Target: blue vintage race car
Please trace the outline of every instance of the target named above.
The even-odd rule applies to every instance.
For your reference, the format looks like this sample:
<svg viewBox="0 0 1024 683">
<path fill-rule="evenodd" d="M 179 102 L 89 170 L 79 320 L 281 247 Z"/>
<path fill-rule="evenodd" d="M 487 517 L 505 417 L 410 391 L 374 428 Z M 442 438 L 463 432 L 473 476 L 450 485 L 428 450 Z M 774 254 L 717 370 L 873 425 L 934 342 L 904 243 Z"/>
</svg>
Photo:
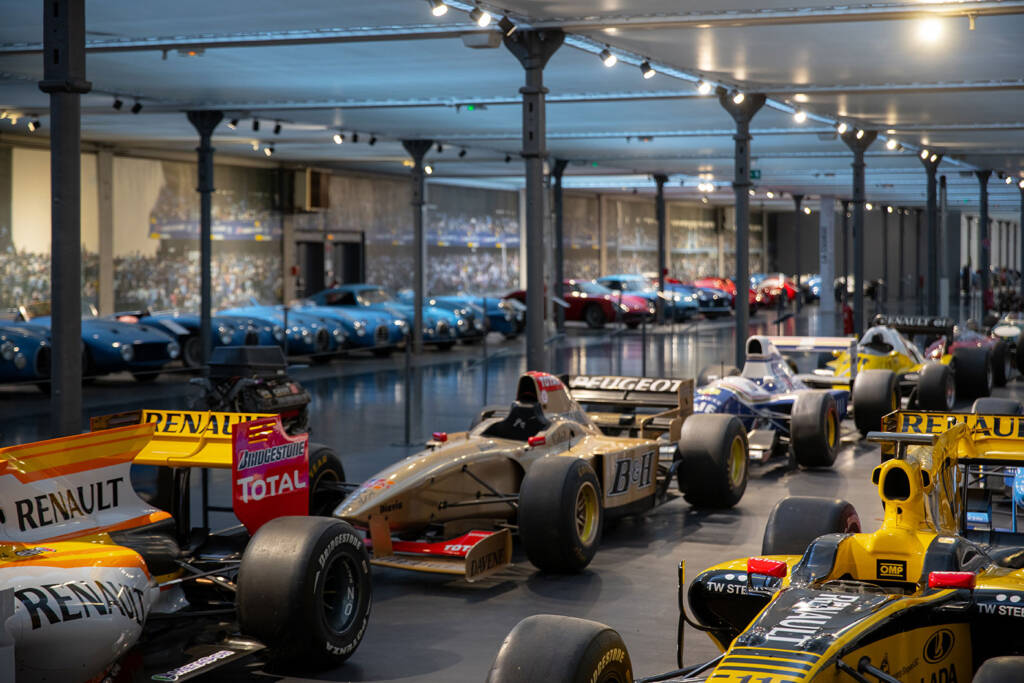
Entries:
<svg viewBox="0 0 1024 683">
<path fill-rule="evenodd" d="M 310 356 L 314 361 L 321 362 L 327 361 L 332 356 L 344 350 L 347 342 L 347 335 L 341 324 L 336 321 L 323 320 L 316 316 L 289 309 L 286 316 L 283 306 L 253 304 L 249 306 L 226 309 L 218 312 L 219 316 L 229 316 L 270 325 L 283 329 L 287 326 L 287 337 L 286 350 L 288 355 L 297 355 Z"/>
<path fill-rule="evenodd" d="M 114 320 L 96 317 L 94 308 L 90 307 L 90 314 L 82 318 L 82 337 L 84 344 L 82 364 L 82 375 L 86 379 L 115 372 L 128 371 L 140 382 L 153 381 L 164 366 L 179 356 L 180 346 L 174 338 L 161 330 L 148 325 L 122 323 Z M 16 319 L 26 325 L 49 331 L 51 324 L 49 302 L 37 302 L 19 307 Z"/>
<path fill-rule="evenodd" d="M 808 302 L 820 300 L 821 296 L 821 276 L 817 274 L 813 274 L 804 280 L 802 285 L 804 300 Z"/>
<path fill-rule="evenodd" d="M 668 289 L 660 294 L 651 279 L 641 274 L 615 274 L 602 277 L 595 280 L 600 284 L 610 289 L 616 294 L 621 293 L 645 298 L 652 304 L 656 305 L 660 297 L 667 320 L 684 321 L 699 311 L 699 302 L 689 293 Z"/>
<path fill-rule="evenodd" d="M 514 299 L 463 294 L 428 297 L 425 301 L 426 304 L 447 309 L 457 313 L 470 314 L 486 320 L 484 329 L 489 332 L 498 332 L 510 339 L 515 337 L 522 331 L 525 320 L 525 305 Z M 398 293 L 397 298 L 404 303 L 411 304 L 413 300 L 413 292 L 407 288 Z M 484 315 L 479 315 L 482 310 Z"/>
<path fill-rule="evenodd" d="M 291 309 L 305 315 L 312 316 L 340 324 L 347 332 L 347 348 L 354 350 L 371 350 L 375 355 L 387 356 L 406 339 L 408 325 L 404 319 L 389 313 L 368 308 L 354 308 L 338 306 L 318 306 L 311 300 L 304 300 Z"/>
<path fill-rule="evenodd" d="M 51 348 L 48 331 L 32 326 L 14 323 L 0 324 L 0 383 L 42 382 L 38 385 L 44 389 L 49 386 L 46 381 L 50 375 Z"/>
<path fill-rule="evenodd" d="M 380 286 L 369 284 L 349 284 L 319 292 L 308 298 L 316 304 L 322 306 L 376 310 L 404 319 L 410 327 L 413 323 L 414 313 L 413 305 L 400 303 Z M 457 341 L 458 316 L 453 312 L 434 306 L 423 306 L 423 339 L 426 344 L 433 345 L 442 350 L 450 350 Z"/>
<path fill-rule="evenodd" d="M 118 312 L 111 317 L 119 322 L 144 324 L 159 328 L 177 339 L 181 348 L 181 358 L 184 366 L 195 369 L 201 365 L 200 332 L 200 314 L 174 311 L 151 312 L 147 310 Z M 267 345 L 279 344 L 283 337 L 283 331 L 279 326 L 241 317 L 223 316 L 213 316 L 211 320 L 212 332 L 212 346 Z"/>
<path fill-rule="evenodd" d="M 781 450 L 797 464 L 806 467 L 824 467 L 833 465 L 840 437 L 840 421 L 846 417 L 850 395 L 847 389 L 816 390 L 809 387 L 797 378 L 787 361 L 767 337 L 753 336 L 747 340 L 747 360 L 741 373 L 731 366 L 710 366 L 701 372 L 694 400 L 694 413 L 724 413 L 737 415 L 748 430 L 750 459 L 762 463 Z"/>
</svg>

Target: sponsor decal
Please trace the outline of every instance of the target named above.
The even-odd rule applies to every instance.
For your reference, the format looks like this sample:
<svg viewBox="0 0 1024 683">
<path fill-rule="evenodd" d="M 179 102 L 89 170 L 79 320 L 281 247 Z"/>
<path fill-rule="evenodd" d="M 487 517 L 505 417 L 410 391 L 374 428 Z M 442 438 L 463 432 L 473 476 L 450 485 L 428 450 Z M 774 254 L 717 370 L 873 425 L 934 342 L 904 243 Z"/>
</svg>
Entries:
<svg viewBox="0 0 1024 683">
<path fill-rule="evenodd" d="M 89 515 L 96 511 L 106 510 L 118 507 L 122 488 L 126 485 L 124 477 L 120 476 L 91 482 L 71 488 L 66 488 L 13 501 L 19 528 L 23 532 L 29 529 L 38 529 Z"/>
<path fill-rule="evenodd" d="M 733 595 L 744 595 L 748 594 L 747 580 L 748 578 L 747 574 L 743 572 L 734 573 L 730 572 L 716 576 L 705 583 L 705 585 L 711 592 Z"/>
<path fill-rule="evenodd" d="M 289 437 L 284 431 L 279 416 L 273 416 L 234 426 L 232 434 L 232 496 L 233 510 L 249 532 L 253 533 L 266 522 L 279 516 L 308 514 L 309 504 L 308 436 Z"/>
<path fill-rule="evenodd" d="M 144 410 L 142 421 L 156 424 L 155 431 L 158 434 L 218 435 L 230 438 L 234 425 L 255 420 L 268 415 L 260 414 L 185 411 L 166 411 Z"/>
<path fill-rule="evenodd" d="M 473 558 L 467 563 L 466 572 L 467 581 L 485 572 L 502 566 L 505 562 L 505 553 L 504 549 L 496 549 L 477 558 Z"/>
<path fill-rule="evenodd" d="M 950 329 L 956 325 L 954 321 L 948 318 L 929 316 L 895 315 L 884 315 L 880 314 L 875 316 L 872 321 L 872 325 L 886 326 L 896 328 L 937 329 Z"/>
<path fill-rule="evenodd" d="M 35 547 L 33 548 L 28 548 L 15 551 L 14 555 L 21 557 L 32 557 L 40 554 L 57 551 L 55 549 L 46 547 Z"/>
<path fill-rule="evenodd" d="M 63 623 L 102 616 L 114 615 L 115 611 L 123 617 L 134 621 L 141 626 L 147 617 L 143 591 L 133 586 L 113 581 L 94 580 L 90 581 L 69 581 L 58 584 L 47 584 L 22 588 L 15 591 L 14 596 L 28 614 L 32 630 Z"/>
<path fill-rule="evenodd" d="M 896 560 L 876 559 L 876 571 L 878 579 L 891 580 L 901 580 L 905 581 L 907 577 L 907 565 L 906 561 Z"/>
<path fill-rule="evenodd" d="M 593 673 L 589 678 L 590 683 L 596 683 L 599 679 L 604 671 L 611 663 L 616 662 L 621 663 L 625 660 L 626 654 L 622 648 L 614 647 L 604 654 L 595 667 Z M 626 677 L 631 678 L 628 672 Z"/>
<path fill-rule="evenodd" d="M 999 593 L 994 596 L 994 601 L 977 602 L 980 613 L 985 614 L 1018 618 L 1024 618 L 1024 599 L 1021 594 L 1017 593 L 1008 594 L 1006 593 Z"/>
<path fill-rule="evenodd" d="M 532 371 L 527 374 L 534 379 L 542 391 L 549 390 L 558 390 L 563 388 L 562 382 L 556 377 L 547 373 Z"/>
<path fill-rule="evenodd" d="M 802 645 L 821 630 L 827 628 L 835 617 L 839 615 L 849 606 L 859 600 L 858 595 L 832 594 L 819 594 L 809 600 L 797 601 L 789 610 L 789 614 L 764 634 L 766 640 Z"/>
<path fill-rule="evenodd" d="M 293 458 L 301 458 L 305 447 L 305 443 L 298 442 L 242 452 L 239 457 L 239 461 L 236 469 L 240 471 Z"/>
<path fill-rule="evenodd" d="M 937 663 L 945 659 L 952 652 L 955 642 L 955 637 L 952 631 L 948 629 L 940 629 L 933 634 L 925 644 L 923 651 L 923 656 L 926 662 L 931 663 Z"/>
<path fill-rule="evenodd" d="M 403 508 L 403 503 L 400 501 L 392 501 L 392 502 L 380 505 L 379 509 L 380 513 L 385 513 L 400 510 Z"/>
<path fill-rule="evenodd" d="M 1001 416 L 970 414 L 916 413 L 900 413 L 898 428 L 901 432 L 920 434 L 939 434 L 959 423 L 965 423 L 979 436 L 1010 438 L 1024 438 L 1024 416 Z"/>
<path fill-rule="evenodd" d="M 638 461 L 628 457 L 619 459 L 615 463 L 615 470 L 608 496 L 620 495 L 628 491 L 631 486 L 640 489 L 651 486 L 654 452 L 643 453 Z"/>
<path fill-rule="evenodd" d="M 150 680 L 159 681 L 165 681 L 174 682 L 189 674 L 193 673 L 219 661 L 234 656 L 235 652 L 231 650 L 219 650 L 170 671 L 153 675 Z"/>
<path fill-rule="evenodd" d="M 956 669 L 955 665 L 950 665 L 949 667 L 933 671 L 929 677 L 925 677 L 923 676 L 918 679 L 921 683 L 956 683 L 958 680 L 956 673 Z"/>
<path fill-rule="evenodd" d="M 629 377 L 601 376 L 576 376 L 570 378 L 569 389 L 592 389 L 622 391 L 631 391 L 661 393 L 676 393 L 684 380 L 678 379 L 660 379 Z"/>
</svg>

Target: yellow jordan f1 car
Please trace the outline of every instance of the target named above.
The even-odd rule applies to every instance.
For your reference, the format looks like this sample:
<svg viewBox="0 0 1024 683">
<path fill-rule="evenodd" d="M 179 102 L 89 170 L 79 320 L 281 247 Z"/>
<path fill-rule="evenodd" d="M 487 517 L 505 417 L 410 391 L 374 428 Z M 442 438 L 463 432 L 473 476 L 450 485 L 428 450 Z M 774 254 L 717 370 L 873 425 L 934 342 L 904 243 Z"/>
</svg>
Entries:
<svg viewBox="0 0 1024 683">
<path fill-rule="evenodd" d="M 710 681 L 716 683 L 968 683 L 1007 683 L 1024 680 L 1024 535 L 1018 527 L 1018 497 L 1007 491 L 1007 482 L 1024 463 L 1024 417 L 901 412 L 886 417 L 887 432 L 873 432 L 868 438 L 882 443 L 884 461 L 871 473 L 885 511 L 881 525 L 875 532 L 862 533 L 856 511 L 845 501 L 799 497 L 780 500 L 768 518 L 761 556 L 725 562 L 700 573 L 687 592 L 693 618 L 683 609 L 684 565 L 680 564 L 678 656 L 680 669 L 641 681 Z M 613 629 L 585 620 L 539 615 L 518 623 L 503 644 L 488 679 L 492 683 L 591 681 L 597 683 L 633 681 L 632 665 L 623 641 Z M 699 665 L 683 666 L 683 622 L 708 633 L 723 654 Z"/>
</svg>

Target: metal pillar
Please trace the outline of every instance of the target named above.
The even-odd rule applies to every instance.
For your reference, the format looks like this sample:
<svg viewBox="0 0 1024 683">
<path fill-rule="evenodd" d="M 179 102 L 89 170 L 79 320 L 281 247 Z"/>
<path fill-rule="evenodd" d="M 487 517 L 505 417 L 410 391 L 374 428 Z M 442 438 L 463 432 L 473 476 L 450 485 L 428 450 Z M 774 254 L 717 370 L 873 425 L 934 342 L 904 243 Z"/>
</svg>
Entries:
<svg viewBox="0 0 1024 683">
<path fill-rule="evenodd" d="M 921 209 L 915 207 L 914 211 L 915 219 L 915 234 L 914 238 L 915 248 L 915 278 L 910 291 L 915 292 L 916 310 L 918 314 L 924 314 L 923 308 L 924 302 L 920 296 L 922 273 L 921 264 L 922 260 Z"/>
<path fill-rule="evenodd" d="M 558 297 L 564 297 L 565 293 L 563 289 L 564 275 L 564 204 L 562 180 L 563 174 L 568 162 L 562 159 L 556 159 L 553 164 L 550 175 L 553 184 L 554 240 L 554 259 L 553 290 Z M 564 308 L 560 305 L 554 307 L 554 315 L 557 332 L 564 332 L 565 314 Z"/>
<path fill-rule="evenodd" d="M 801 228 L 802 202 L 805 196 L 801 194 L 794 194 L 793 197 L 795 210 L 794 225 L 795 259 L 795 277 L 797 289 L 796 303 L 797 311 L 800 311 L 802 306 L 801 275 L 802 271 L 801 266 Z"/>
<path fill-rule="evenodd" d="M 750 180 L 750 140 L 749 123 L 765 102 L 766 98 L 764 94 L 748 94 L 737 104 L 733 95 L 720 88 L 718 92 L 720 104 L 733 118 L 736 124 L 735 144 L 734 181 L 736 237 L 736 270 L 737 304 L 735 308 L 735 351 L 736 367 L 742 368 L 745 362 L 746 341 L 749 331 L 749 307 L 743 304 L 743 292 L 749 288 L 749 189 L 752 184 Z"/>
<path fill-rule="evenodd" d="M 414 281 L 413 285 L 414 299 L 414 318 L 411 339 L 413 353 L 420 354 L 423 349 L 423 304 L 425 296 L 425 272 L 426 246 L 424 234 L 424 217 L 426 200 L 425 193 L 425 185 L 424 156 L 433 144 L 432 140 L 415 139 L 417 140 L 403 140 L 403 146 L 413 159 L 413 166 L 411 170 L 414 238 Z"/>
<path fill-rule="evenodd" d="M 927 309 L 930 313 L 937 313 L 938 307 L 938 291 L 937 287 L 939 246 L 937 242 L 938 234 L 937 180 L 936 175 L 937 169 L 943 158 L 943 154 L 933 153 L 926 159 L 921 159 L 927 174 L 927 225 L 924 248 L 927 260 L 925 289 L 926 293 Z"/>
<path fill-rule="evenodd" d="M 882 244 L 882 281 L 881 292 L 876 287 L 876 302 L 880 300 L 887 302 L 888 298 L 888 282 L 889 284 L 888 269 L 889 239 L 888 230 L 888 207 L 880 207 L 881 212 Z"/>
<path fill-rule="evenodd" d="M 898 228 L 899 233 L 898 246 L 898 253 L 899 277 L 898 292 L 899 304 L 901 307 L 905 294 L 904 290 L 905 280 L 905 261 L 904 254 L 905 238 L 904 233 L 906 209 L 899 208 L 898 211 L 899 215 Z"/>
<path fill-rule="evenodd" d="M 1019 270 L 1021 271 L 1020 286 L 1021 295 L 1024 296 L 1024 181 L 1019 181 L 1018 185 L 1020 193 L 1020 210 L 1018 227 L 1020 255 Z"/>
<path fill-rule="evenodd" d="M 863 276 L 864 278 L 864 214 L 865 192 L 865 172 L 864 153 L 877 137 L 877 131 L 849 130 L 841 136 L 854 155 L 853 170 L 853 226 L 854 296 L 854 329 L 858 337 L 863 333 L 865 322 Z"/>
<path fill-rule="evenodd" d="M 198 158 L 198 185 L 197 190 L 200 194 L 200 271 L 201 285 L 200 328 L 201 366 L 206 367 L 212 348 L 212 213 L 211 202 L 214 189 L 213 176 L 214 171 L 213 162 L 214 149 L 211 145 L 212 132 L 223 118 L 223 113 L 219 111 L 189 111 L 187 117 L 200 135 L 200 144 L 197 148 Z"/>
<path fill-rule="evenodd" d="M 664 293 L 667 267 L 667 226 L 664 187 L 668 179 L 665 174 L 655 174 L 653 177 L 656 183 L 656 207 L 657 235 L 657 258 L 658 288 L 659 294 Z M 658 323 L 664 322 L 664 311 L 665 307 L 663 298 L 659 298 L 657 308 Z"/>
<path fill-rule="evenodd" d="M 109 147 L 101 147 L 96 154 L 98 209 L 98 251 L 99 261 L 98 284 L 98 299 L 97 303 L 100 314 L 105 316 L 113 314 L 115 305 L 113 249 L 113 155 Z"/>
<path fill-rule="evenodd" d="M 975 172 L 979 182 L 980 193 L 979 198 L 980 209 L 979 224 L 979 267 L 981 271 L 982 297 L 981 320 L 978 322 L 984 324 L 984 320 L 988 312 L 987 304 L 991 287 L 990 276 L 990 247 L 988 204 L 988 182 L 991 175 L 991 170 L 980 170 Z"/>
<path fill-rule="evenodd" d="M 842 212 L 842 236 L 843 254 L 842 299 L 845 303 L 848 293 L 849 265 L 849 200 L 841 200 Z"/>
<path fill-rule="evenodd" d="M 52 365 L 51 423 L 52 437 L 78 433 L 81 428 L 82 407 L 81 394 L 82 368 L 81 303 L 80 145 L 81 141 L 80 95 L 92 89 L 85 77 L 85 19 L 84 0 L 49 0 L 43 4 L 44 77 L 38 88 L 50 96 L 51 154 L 51 307 Z"/>
<path fill-rule="evenodd" d="M 544 160 L 547 154 L 546 142 L 545 95 L 547 90 L 543 85 L 543 70 L 550 58 L 563 43 L 565 34 L 561 30 L 517 31 L 504 37 L 504 44 L 521 63 L 525 71 L 525 86 L 519 90 L 523 97 L 522 154 L 525 164 L 526 210 L 525 214 L 527 291 L 526 296 L 526 354 L 527 368 L 531 370 L 546 370 L 548 365 L 544 345 L 544 254 L 543 237 L 544 215 Z"/>
</svg>

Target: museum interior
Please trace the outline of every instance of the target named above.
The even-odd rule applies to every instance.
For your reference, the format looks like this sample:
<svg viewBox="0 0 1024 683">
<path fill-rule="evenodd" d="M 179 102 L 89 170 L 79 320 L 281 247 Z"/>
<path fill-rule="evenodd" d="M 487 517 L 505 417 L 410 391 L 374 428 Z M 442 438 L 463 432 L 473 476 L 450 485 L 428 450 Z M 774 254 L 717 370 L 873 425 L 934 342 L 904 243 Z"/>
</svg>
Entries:
<svg viewBox="0 0 1024 683">
<path fill-rule="evenodd" d="M 0 683 L 140 683 L 144 681 L 322 681 L 548 683 L 1024 683 L 1024 329 L 1024 0 L 906 0 L 845 4 L 829 0 L 503 0 L 248 1 L 0 0 Z"/>
</svg>

